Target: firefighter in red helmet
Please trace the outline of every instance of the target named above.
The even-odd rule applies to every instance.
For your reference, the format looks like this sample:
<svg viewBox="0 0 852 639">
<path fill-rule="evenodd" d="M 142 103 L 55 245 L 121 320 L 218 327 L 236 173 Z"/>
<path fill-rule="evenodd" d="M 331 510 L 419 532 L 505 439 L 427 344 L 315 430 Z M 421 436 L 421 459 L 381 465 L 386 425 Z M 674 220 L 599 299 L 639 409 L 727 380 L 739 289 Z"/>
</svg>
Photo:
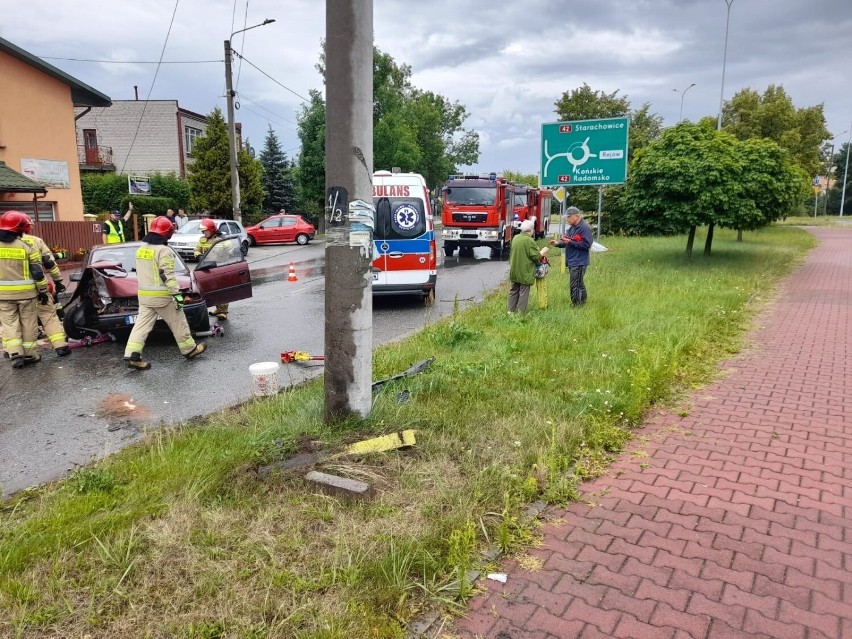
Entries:
<svg viewBox="0 0 852 639">
<path fill-rule="evenodd" d="M 197 260 L 208 255 L 220 265 L 231 263 L 235 259 L 241 259 L 239 242 L 232 239 L 224 239 L 214 220 L 207 218 L 203 218 L 198 226 L 202 236 L 194 250 L 194 255 Z M 215 307 L 209 314 L 222 321 L 228 319 L 229 304 L 223 303 Z"/>
<path fill-rule="evenodd" d="M 136 264 L 139 304 L 139 313 L 127 342 L 124 357 L 127 366 L 132 369 L 145 370 L 152 368 L 150 364 L 142 359 L 142 352 L 147 338 L 159 317 L 163 318 L 173 333 L 181 354 L 188 359 L 192 359 L 207 350 L 205 343 L 196 343 L 192 336 L 183 308 L 184 302 L 175 274 L 175 253 L 166 243 L 175 231 L 174 223 L 161 215 L 153 220 L 136 254 Z"/>
<path fill-rule="evenodd" d="M 28 363 L 40 361 L 37 343 L 38 322 L 36 304 L 48 302 L 48 289 L 41 263 L 41 257 L 35 249 L 20 239 L 27 227 L 29 221 L 26 215 L 17 211 L 8 211 L 0 217 L 0 323 L 3 333 L 3 345 L 11 360 L 13 368 L 19 369 Z"/>
<path fill-rule="evenodd" d="M 70 354 L 71 350 L 67 344 L 66 336 L 55 305 L 53 295 L 49 295 L 48 302 L 37 306 L 38 319 L 42 326 L 44 332 L 58 356 L 62 357 Z M 50 274 L 53 286 L 51 292 L 58 294 L 66 290 L 60 270 L 50 249 L 44 241 L 39 237 L 32 235 L 33 224 L 31 217 L 27 216 L 27 222 L 26 227 L 21 239 L 40 253 L 43 269 Z"/>
</svg>

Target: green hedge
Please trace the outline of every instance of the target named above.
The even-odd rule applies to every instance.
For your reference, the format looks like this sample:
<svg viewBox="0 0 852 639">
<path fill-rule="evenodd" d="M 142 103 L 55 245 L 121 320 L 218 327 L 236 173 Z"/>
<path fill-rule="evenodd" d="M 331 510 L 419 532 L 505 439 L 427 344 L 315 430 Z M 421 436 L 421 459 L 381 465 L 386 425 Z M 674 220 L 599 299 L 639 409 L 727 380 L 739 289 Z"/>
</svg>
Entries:
<svg viewBox="0 0 852 639">
<path fill-rule="evenodd" d="M 128 192 L 128 175 L 107 173 L 89 173 L 81 175 L 84 213 L 103 215 L 112 210 L 119 209 L 123 214 L 128 208 L 128 203 L 132 200 L 136 212 L 140 214 L 150 213 L 160 215 L 164 215 L 168 209 L 188 208 L 190 193 L 189 183 L 173 174 L 154 174 L 150 176 L 151 196 L 131 196 Z"/>
</svg>

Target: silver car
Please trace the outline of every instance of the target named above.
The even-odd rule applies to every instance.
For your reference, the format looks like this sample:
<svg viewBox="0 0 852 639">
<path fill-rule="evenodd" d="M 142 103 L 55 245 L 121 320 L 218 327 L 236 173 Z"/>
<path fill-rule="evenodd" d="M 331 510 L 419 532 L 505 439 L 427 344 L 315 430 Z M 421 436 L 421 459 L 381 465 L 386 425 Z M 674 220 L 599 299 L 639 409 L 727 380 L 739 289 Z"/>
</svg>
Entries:
<svg viewBox="0 0 852 639">
<path fill-rule="evenodd" d="M 202 236 L 200 229 L 200 220 L 190 220 L 174 233 L 168 244 L 183 258 L 187 260 L 194 260 L 194 250 Z M 244 256 L 248 253 L 250 241 L 248 236 L 240 221 L 213 219 L 222 236 L 228 238 L 239 238 L 241 249 Z"/>
</svg>

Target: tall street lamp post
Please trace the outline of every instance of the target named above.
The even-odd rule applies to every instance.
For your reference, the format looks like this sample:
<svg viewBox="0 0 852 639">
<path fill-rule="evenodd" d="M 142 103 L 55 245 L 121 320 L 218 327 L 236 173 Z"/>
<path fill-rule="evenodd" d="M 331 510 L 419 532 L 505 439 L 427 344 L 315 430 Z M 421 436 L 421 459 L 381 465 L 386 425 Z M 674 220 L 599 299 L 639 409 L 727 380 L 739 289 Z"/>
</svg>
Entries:
<svg viewBox="0 0 852 639">
<path fill-rule="evenodd" d="M 241 223 L 241 209 L 236 137 L 234 103 L 235 92 L 233 88 L 232 69 L 232 55 L 231 42 L 234 36 L 240 33 L 275 22 L 275 19 L 265 19 L 262 23 L 233 32 L 228 39 L 224 41 L 226 88 L 229 151 L 233 219 Z"/>
<path fill-rule="evenodd" d="M 826 178 L 824 200 L 824 215 L 827 215 L 827 205 L 832 172 L 834 168 L 833 165 L 835 145 L 834 142 L 838 137 L 848 132 L 845 130 L 832 138 L 831 142 L 830 152 L 828 156 L 828 163 L 826 171 Z"/>
<path fill-rule="evenodd" d="M 841 198 L 840 209 L 840 217 L 843 217 L 844 213 L 845 193 L 846 189 L 846 185 L 848 173 L 849 157 L 850 146 L 852 146 L 852 127 L 850 127 L 850 131 L 849 140 L 847 143 L 847 151 L 846 155 L 844 175 Z"/>
<path fill-rule="evenodd" d="M 725 0 L 727 8 L 725 38 L 722 73 L 720 101 L 717 124 L 717 130 L 721 130 L 722 124 L 722 114 L 724 94 L 725 75 L 728 37 L 730 10 L 733 0 Z"/>
<path fill-rule="evenodd" d="M 681 91 L 677 89 L 673 89 L 673 92 L 679 93 L 681 95 L 681 99 L 679 115 L 678 122 L 682 122 L 682 116 L 684 100 L 685 95 L 687 91 L 696 85 L 695 83 L 691 83 L 685 90 Z"/>
</svg>

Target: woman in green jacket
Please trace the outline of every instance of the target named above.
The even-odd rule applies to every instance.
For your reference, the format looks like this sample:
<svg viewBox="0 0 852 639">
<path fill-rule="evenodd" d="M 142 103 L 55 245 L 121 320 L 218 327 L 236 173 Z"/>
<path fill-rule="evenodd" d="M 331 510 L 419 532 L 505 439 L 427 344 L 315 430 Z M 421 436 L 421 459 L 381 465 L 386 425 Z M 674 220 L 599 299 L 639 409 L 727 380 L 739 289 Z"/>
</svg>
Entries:
<svg viewBox="0 0 852 639">
<path fill-rule="evenodd" d="M 534 224 L 532 220 L 524 220 L 520 226 L 520 233 L 512 239 L 509 262 L 510 262 L 510 270 L 509 274 L 510 284 L 508 296 L 508 313 L 525 312 L 528 304 L 530 288 L 535 283 L 535 269 L 540 260 L 541 256 L 548 252 L 548 247 L 539 248 L 533 239 Z"/>
</svg>

